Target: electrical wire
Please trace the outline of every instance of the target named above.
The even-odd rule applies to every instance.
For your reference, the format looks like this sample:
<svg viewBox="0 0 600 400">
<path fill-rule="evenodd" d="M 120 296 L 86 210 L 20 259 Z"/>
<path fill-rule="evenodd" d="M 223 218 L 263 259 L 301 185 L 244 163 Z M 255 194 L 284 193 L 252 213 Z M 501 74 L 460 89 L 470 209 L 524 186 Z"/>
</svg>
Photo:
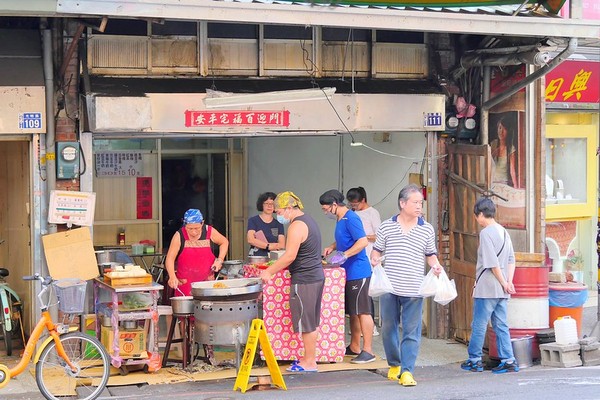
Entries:
<svg viewBox="0 0 600 400">
<path fill-rule="evenodd" d="M 441 159 L 447 157 L 447 155 L 441 155 L 433 157 L 411 157 L 394 154 L 385 152 L 371 147 L 362 143 L 358 142 L 352 142 L 356 144 L 352 147 L 364 147 L 373 151 L 380 154 L 403 159 L 410 160 L 416 160 L 420 161 L 435 160 Z"/>
<path fill-rule="evenodd" d="M 379 205 L 393 193 L 404 181 L 410 170 L 413 166 L 414 165 L 418 164 L 417 162 L 413 162 L 407 169 L 404 173 L 403 175 L 396 185 L 394 185 L 386 195 L 380 200 L 372 205 L 372 207 L 378 206 Z"/>
</svg>

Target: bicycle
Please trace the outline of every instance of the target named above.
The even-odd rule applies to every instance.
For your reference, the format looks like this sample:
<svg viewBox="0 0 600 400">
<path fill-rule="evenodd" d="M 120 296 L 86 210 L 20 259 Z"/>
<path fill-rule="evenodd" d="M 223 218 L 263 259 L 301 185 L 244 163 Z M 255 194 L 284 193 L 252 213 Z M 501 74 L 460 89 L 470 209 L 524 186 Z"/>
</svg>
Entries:
<svg viewBox="0 0 600 400">
<path fill-rule="evenodd" d="M 5 346 L 6 356 L 12 356 L 12 345 L 13 333 L 17 334 L 20 330 L 23 346 L 25 343 L 23 330 L 21 322 L 21 300 L 17 293 L 9 286 L 5 279 L 5 278 L 9 276 L 9 271 L 4 268 L 0 268 L 0 324 Z"/>
<path fill-rule="evenodd" d="M 17 376 L 25 370 L 34 353 L 35 346 L 46 328 L 49 334 L 40 347 L 33 359 L 35 366 L 35 380 L 42 395 L 49 400 L 54 400 L 67 398 L 92 400 L 97 398 L 105 388 L 110 374 L 110 359 L 104 347 L 97 338 L 81 332 L 65 323 L 54 323 L 48 310 L 52 291 L 56 293 L 60 310 L 72 319 L 74 314 L 82 314 L 85 300 L 85 283 L 66 286 L 74 280 L 56 280 L 36 274 L 32 276 L 24 276 L 24 280 L 41 282 L 42 288 L 37 297 L 40 303 L 41 316 L 28 341 L 22 359 L 13 369 L 0 363 L 0 389 L 7 385 L 11 378 Z"/>
</svg>

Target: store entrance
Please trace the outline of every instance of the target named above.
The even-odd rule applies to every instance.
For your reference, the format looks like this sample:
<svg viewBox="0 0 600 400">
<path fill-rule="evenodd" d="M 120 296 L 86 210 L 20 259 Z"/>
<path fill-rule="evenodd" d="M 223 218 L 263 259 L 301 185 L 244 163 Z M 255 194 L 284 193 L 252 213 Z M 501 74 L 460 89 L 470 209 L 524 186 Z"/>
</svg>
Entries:
<svg viewBox="0 0 600 400">
<path fill-rule="evenodd" d="M 31 205 L 30 178 L 30 143 L 26 141 L 0 141 L 0 187 L 4 188 L 0 192 L 0 266 L 8 269 L 10 273 L 7 282 L 22 298 L 29 299 L 31 294 L 31 286 L 20 278 L 25 275 L 31 275 L 32 271 L 31 258 L 31 236 L 30 215 L 28 211 Z M 24 303 L 26 316 L 32 315 L 32 306 L 28 302 Z M 29 328 L 28 318 L 25 318 L 25 329 Z"/>
<path fill-rule="evenodd" d="M 227 235 L 226 178 L 226 154 L 217 154 L 163 155 L 161 162 L 162 184 L 162 210 L 163 242 L 165 250 L 169 247 L 172 237 L 182 225 L 182 218 L 186 210 L 192 208 L 200 209 L 206 222 L 214 227 L 223 234 Z"/>
</svg>

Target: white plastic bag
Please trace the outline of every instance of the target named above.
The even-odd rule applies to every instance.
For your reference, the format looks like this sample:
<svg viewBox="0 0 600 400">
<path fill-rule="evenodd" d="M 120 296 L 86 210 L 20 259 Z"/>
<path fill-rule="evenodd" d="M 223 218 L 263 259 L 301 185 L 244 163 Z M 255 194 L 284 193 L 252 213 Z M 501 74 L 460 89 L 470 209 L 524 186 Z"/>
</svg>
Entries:
<svg viewBox="0 0 600 400">
<path fill-rule="evenodd" d="M 428 273 L 424 278 L 419 290 L 418 294 L 423 297 L 428 297 L 435 296 L 438 290 L 439 282 L 439 278 L 434 273 L 433 269 L 430 269 Z"/>
<path fill-rule="evenodd" d="M 368 292 L 369 296 L 374 297 L 378 297 L 386 293 L 389 293 L 393 291 L 392 285 L 383 267 L 378 263 L 373 269 Z"/>
<path fill-rule="evenodd" d="M 446 305 L 457 297 L 457 292 L 454 279 L 450 281 L 445 271 L 443 269 L 439 276 L 438 290 L 437 291 L 434 298 L 434 301 L 442 305 Z"/>
</svg>

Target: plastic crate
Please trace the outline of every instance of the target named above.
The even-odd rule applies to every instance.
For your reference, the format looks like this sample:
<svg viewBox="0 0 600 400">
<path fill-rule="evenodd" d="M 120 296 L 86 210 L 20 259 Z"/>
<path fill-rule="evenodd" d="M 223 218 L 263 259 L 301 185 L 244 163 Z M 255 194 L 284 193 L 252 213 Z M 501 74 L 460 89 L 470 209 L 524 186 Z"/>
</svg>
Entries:
<svg viewBox="0 0 600 400">
<path fill-rule="evenodd" d="M 86 301 L 86 288 L 87 284 L 86 281 L 79 279 L 73 279 L 69 278 L 67 279 L 63 279 L 56 281 L 53 285 L 59 302 L 58 307 L 61 312 L 69 314 L 83 314 Z"/>
</svg>

